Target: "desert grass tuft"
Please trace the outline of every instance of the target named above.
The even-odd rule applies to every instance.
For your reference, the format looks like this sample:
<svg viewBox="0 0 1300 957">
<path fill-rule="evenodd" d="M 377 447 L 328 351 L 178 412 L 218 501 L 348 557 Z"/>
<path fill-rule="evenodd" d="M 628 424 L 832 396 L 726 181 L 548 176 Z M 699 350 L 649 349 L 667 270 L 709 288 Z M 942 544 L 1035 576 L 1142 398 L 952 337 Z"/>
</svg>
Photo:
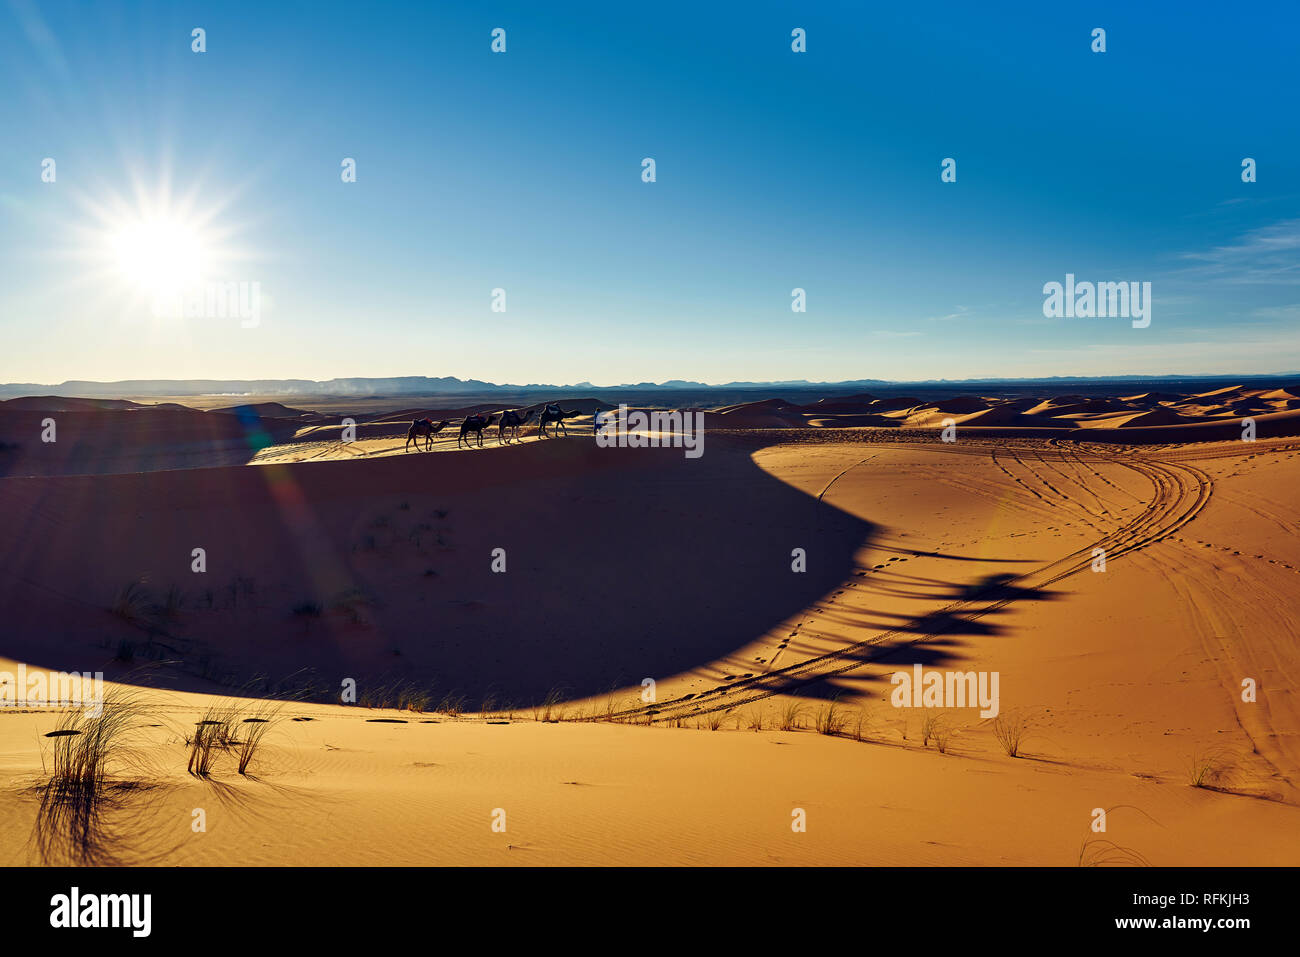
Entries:
<svg viewBox="0 0 1300 957">
<path fill-rule="evenodd" d="M 559 720 L 557 716 L 558 707 L 563 699 L 563 694 L 561 689 L 557 687 L 551 690 L 541 704 L 534 708 L 534 719 L 543 722 L 553 722 Z"/>
<path fill-rule="evenodd" d="M 465 694 L 453 692 L 445 694 L 434 710 L 439 713 L 452 717 L 456 717 L 462 714 L 465 709 L 467 698 Z"/>
<path fill-rule="evenodd" d="M 240 722 L 243 726 L 240 739 L 231 743 L 235 751 L 238 773 L 246 776 L 253 759 L 258 752 L 263 738 L 275 723 L 279 721 L 280 704 L 258 704 L 244 714 Z"/>
<path fill-rule="evenodd" d="M 1212 790 L 1223 789 L 1230 769 L 1230 764 L 1223 751 L 1215 749 L 1207 752 L 1196 753 L 1187 761 L 1186 770 L 1188 783 L 1194 787 Z"/>
<path fill-rule="evenodd" d="M 859 742 L 863 741 L 865 732 L 869 724 L 869 717 L 865 709 L 859 708 L 856 712 L 854 723 L 854 739 Z"/>
<path fill-rule="evenodd" d="M 223 751 L 229 750 L 236 739 L 235 728 L 237 709 L 231 704 L 220 704 L 208 708 L 203 717 L 196 725 L 194 733 L 187 742 L 190 748 L 187 773 L 200 778 L 208 778 L 217 758 Z"/>
<path fill-rule="evenodd" d="M 1149 867 L 1150 863 L 1143 855 L 1131 848 L 1123 846 L 1108 839 L 1091 834 L 1081 843 L 1076 864 L 1080 867 L 1115 866 L 1132 867 L 1136 866 Z M 1142 809 L 1132 805 L 1117 805 L 1103 810 L 1107 818 L 1122 809 L 1136 811 L 1158 826 L 1160 824 Z"/>
<path fill-rule="evenodd" d="M 133 734 L 143 723 L 147 710 L 134 692 L 112 689 L 107 692 L 94 713 L 81 708 L 66 713 L 50 736 L 54 741 L 48 780 L 38 788 L 41 798 L 34 834 L 39 853 L 45 861 L 68 860 L 82 864 L 115 864 L 115 848 L 105 832 L 105 811 L 122 811 L 122 797 L 141 788 L 140 782 L 123 778 L 123 771 L 142 772 L 140 752 L 129 743 Z M 42 766 L 46 755 L 42 748 Z"/>
<path fill-rule="evenodd" d="M 98 714 L 88 714 L 83 708 L 70 711 L 61 719 L 54 737 L 51 776 L 47 787 L 79 799 L 98 794 L 108 781 L 110 760 L 127 758 L 125 743 L 129 733 L 145 710 L 137 697 L 128 692 L 112 690 L 105 694 Z"/>
<path fill-rule="evenodd" d="M 159 629 L 163 612 L 143 578 L 139 578 L 131 581 L 118 590 L 110 607 L 111 613 L 130 625 L 151 632 Z"/>
<path fill-rule="evenodd" d="M 805 709 L 805 704 L 797 700 L 791 700 L 785 704 L 780 714 L 779 727 L 781 731 L 789 731 L 798 730 L 802 725 L 802 715 Z"/>
<path fill-rule="evenodd" d="M 827 704 L 820 708 L 816 717 L 816 729 L 818 733 L 831 736 L 838 735 L 844 728 L 847 718 L 839 704 L 838 705 L 838 696 L 831 699 Z"/>
<path fill-rule="evenodd" d="M 948 715 L 940 713 L 931 731 L 931 737 L 937 750 L 941 753 L 947 753 L 951 739 L 955 732 Z"/>
<path fill-rule="evenodd" d="M 941 722 L 941 716 L 931 712 L 927 712 L 922 717 L 920 734 L 922 746 L 928 748 L 935 735 L 935 731 Z"/>
<path fill-rule="evenodd" d="M 1150 863 L 1145 857 L 1133 849 L 1125 847 L 1107 839 L 1090 836 L 1082 842 L 1077 861 L 1079 867 L 1117 866 L 1128 867 L 1149 867 Z"/>
<path fill-rule="evenodd" d="M 1028 718 L 1023 715 L 1010 714 L 1004 715 L 999 714 L 993 721 L 993 734 L 1007 755 L 1014 758 L 1019 756 L 1024 738 L 1029 726 Z"/>
</svg>

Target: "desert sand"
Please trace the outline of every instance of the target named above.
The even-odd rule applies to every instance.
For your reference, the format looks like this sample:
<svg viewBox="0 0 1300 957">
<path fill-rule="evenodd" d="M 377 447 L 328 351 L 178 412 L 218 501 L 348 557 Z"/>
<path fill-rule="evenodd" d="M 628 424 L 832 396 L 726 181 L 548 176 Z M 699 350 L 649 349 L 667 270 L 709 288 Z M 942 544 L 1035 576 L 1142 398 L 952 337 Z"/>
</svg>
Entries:
<svg viewBox="0 0 1300 957">
<path fill-rule="evenodd" d="M 340 441 L 342 415 L 266 403 L 229 411 L 33 398 L 1 403 L 0 668 L 101 671 L 141 709 L 110 769 L 117 785 L 88 832 L 41 807 L 63 710 L 0 708 L 0 862 L 216 864 L 1024 864 L 1293 865 L 1300 860 L 1300 539 L 1299 391 L 1229 388 L 1195 395 L 918 400 L 849 395 L 797 406 L 778 399 L 708 410 L 705 455 L 692 461 L 675 448 L 597 448 L 587 401 L 563 438 L 540 438 L 531 425 L 517 444 L 458 450 L 455 428 L 438 435 L 431 452 L 403 449 L 411 418 L 454 419 L 493 408 L 402 409 L 358 415 L 356 442 Z M 1015 757 L 976 708 L 894 708 L 890 676 L 919 664 L 928 670 L 998 672 L 1002 721 L 1024 729 Z M 235 729 L 273 700 L 278 710 L 246 775 L 223 750 L 206 777 L 186 772 L 196 724 L 225 702 L 241 706 Z M 60 438 L 44 447 L 35 437 L 51 415 Z M 345 679 L 356 681 L 357 702 L 336 703 Z M 1245 416 L 1255 419 L 1257 440 L 1241 442 Z M 1092 831 L 1096 808 L 1107 809 L 1107 831 Z"/>
</svg>

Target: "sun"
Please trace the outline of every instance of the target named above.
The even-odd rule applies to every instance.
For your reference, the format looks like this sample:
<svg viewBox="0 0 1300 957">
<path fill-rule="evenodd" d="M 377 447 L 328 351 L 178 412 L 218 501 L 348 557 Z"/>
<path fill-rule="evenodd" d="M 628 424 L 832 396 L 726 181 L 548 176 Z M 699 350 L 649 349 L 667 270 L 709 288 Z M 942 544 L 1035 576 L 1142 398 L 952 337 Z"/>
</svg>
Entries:
<svg viewBox="0 0 1300 957">
<path fill-rule="evenodd" d="M 152 298 L 173 296 L 203 279 L 209 256 L 202 236 L 198 228 L 174 216 L 161 215 L 130 220 L 117 226 L 108 233 L 108 244 L 118 276 L 136 291 Z"/>
</svg>

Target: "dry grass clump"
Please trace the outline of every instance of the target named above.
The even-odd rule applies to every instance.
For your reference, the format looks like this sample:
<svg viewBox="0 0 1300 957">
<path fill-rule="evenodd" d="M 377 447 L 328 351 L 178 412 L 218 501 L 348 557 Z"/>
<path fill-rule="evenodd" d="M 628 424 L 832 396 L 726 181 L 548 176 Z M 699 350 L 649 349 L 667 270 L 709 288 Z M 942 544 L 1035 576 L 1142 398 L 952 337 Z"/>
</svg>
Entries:
<svg viewBox="0 0 1300 957">
<path fill-rule="evenodd" d="M 540 705 L 533 707 L 534 721 L 549 722 L 557 722 L 563 720 L 564 710 L 560 706 L 564 699 L 562 688 L 553 688 Z"/>
<path fill-rule="evenodd" d="M 848 720 L 838 702 L 838 697 L 831 699 L 828 704 L 819 709 L 816 719 L 816 730 L 822 735 L 838 735 L 844 728 Z"/>
<path fill-rule="evenodd" d="M 89 713 L 83 708 L 67 712 L 60 720 L 56 730 L 46 735 L 54 740 L 48 781 L 38 787 L 40 802 L 34 834 L 35 847 L 46 862 L 69 861 L 80 864 L 111 864 L 117 861 L 113 840 L 109 840 L 106 814 L 114 811 L 123 812 L 126 796 L 141 789 L 142 762 L 139 750 L 130 743 L 134 732 L 140 728 L 147 710 L 134 693 L 113 688 L 106 693 L 98 709 Z M 42 763 L 45 767 L 46 753 L 42 747 Z M 124 772 L 135 772 L 133 777 L 126 777 Z"/>
<path fill-rule="evenodd" d="M 377 709 L 392 709 L 423 713 L 429 710 L 433 699 L 432 691 L 416 683 L 398 680 L 391 683 L 368 683 L 360 695 L 357 703 L 362 707 Z M 463 705 L 464 696 L 444 695 L 443 704 L 433 710 L 442 710 L 454 702 Z"/>
<path fill-rule="evenodd" d="M 1150 862 L 1138 852 L 1107 839 L 1090 836 L 1083 841 L 1078 855 L 1077 866 L 1082 867 L 1116 866 L 1129 867 L 1150 867 Z"/>
<path fill-rule="evenodd" d="M 237 770 L 239 774 L 246 775 L 254 757 L 257 753 L 265 735 L 279 719 L 279 713 L 282 705 L 264 703 L 253 706 L 242 720 L 242 737 L 237 741 L 231 741 L 237 760 Z"/>
<path fill-rule="evenodd" d="M 1188 782 L 1193 787 L 1215 790 L 1220 790 L 1227 786 L 1231 763 L 1223 751 L 1218 749 L 1205 752 L 1196 753 L 1187 761 L 1186 770 Z"/>
<path fill-rule="evenodd" d="M 784 731 L 798 730 L 802 724 L 802 716 L 806 706 L 802 701 L 792 700 L 785 704 L 779 715 L 779 730 Z"/>
<path fill-rule="evenodd" d="M 954 730 L 947 714 L 940 712 L 925 715 L 922 721 L 921 730 L 921 735 L 923 747 L 928 747 L 932 742 L 940 753 L 946 753 L 948 749 Z"/>
<path fill-rule="evenodd" d="M 1081 844 L 1077 861 L 1078 867 L 1120 866 L 1125 867 L 1150 867 L 1150 863 L 1143 855 L 1131 848 L 1119 844 L 1109 839 L 1090 834 Z M 1158 824 L 1149 814 L 1132 805 L 1120 805 L 1104 809 L 1105 820 L 1121 809 L 1136 811 L 1153 823 Z"/>
<path fill-rule="evenodd" d="M 859 708 L 856 712 L 856 716 L 854 722 L 854 739 L 859 742 L 863 741 L 866 730 L 870 720 L 869 717 L 864 709 Z"/>
<path fill-rule="evenodd" d="M 999 714 L 993 721 L 993 734 L 1007 755 L 1014 758 L 1019 756 L 1025 736 L 1029 726 L 1029 721 L 1026 716 L 1014 714 Z"/>
<path fill-rule="evenodd" d="M 231 702 L 211 706 L 196 725 L 194 733 L 185 742 L 190 749 L 187 772 L 196 777 L 209 778 L 217 760 L 223 754 L 230 754 L 235 761 L 238 773 L 246 776 L 267 732 L 280 720 L 281 702 L 261 702 L 247 707 Z"/>
<path fill-rule="evenodd" d="M 704 717 L 705 725 L 710 731 L 717 731 L 721 729 L 730 711 L 719 710 L 711 712 Z"/>
<path fill-rule="evenodd" d="M 128 624 L 148 632 L 155 632 L 160 629 L 166 616 L 167 610 L 157 602 L 145 579 L 139 578 L 127 583 L 118 590 L 109 608 L 110 612 Z"/>
<path fill-rule="evenodd" d="M 67 712 L 60 721 L 57 730 L 50 735 L 54 740 L 51 776 L 47 787 L 78 799 L 97 795 L 109 781 L 110 760 L 119 760 L 128 764 L 134 763 L 126 744 L 129 734 L 145 710 L 137 697 L 129 692 L 111 689 L 105 695 L 97 714 L 90 714 L 83 708 Z"/>
<path fill-rule="evenodd" d="M 224 751 L 229 750 L 236 740 L 235 729 L 237 710 L 234 705 L 224 704 L 209 707 L 197 724 L 193 734 L 186 742 L 190 748 L 187 773 L 200 778 L 208 778 L 217 757 Z"/>
</svg>

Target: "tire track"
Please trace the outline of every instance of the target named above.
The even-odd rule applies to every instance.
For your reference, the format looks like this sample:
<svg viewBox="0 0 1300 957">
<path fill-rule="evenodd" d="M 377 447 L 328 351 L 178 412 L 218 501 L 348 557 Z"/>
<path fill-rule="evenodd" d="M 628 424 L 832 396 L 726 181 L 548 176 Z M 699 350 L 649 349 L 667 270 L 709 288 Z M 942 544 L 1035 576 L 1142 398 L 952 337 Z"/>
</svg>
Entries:
<svg viewBox="0 0 1300 957">
<path fill-rule="evenodd" d="M 1103 548 L 1108 561 L 1145 548 L 1168 537 L 1192 521 L 1213 495 L 1213 482 L 1206 473 L 1191 465 L 1156 460 L 1128 452 L 1104 456 L 1101 460 L 1119 464 L 1144 476 L 1152 484 L 1153 496 L 1137 516 L 1091 543 L 1034 570 L 994 584 L 968 597 L 943 606 L 924 618 L 941 622 L 977 620 L 1016 601 L 1020 594 L 1041 590 L 1092 567 L 1094 549 Z M 627 709 L 604 716 L 599 720 L 644 720 L 648 722 L 673 720 L 733 709 L 822 680 L 848 673 L 908 646 L 927 641 L 951 627 L 943 624 L 926 628 L 895 628 L 839 649 L 701 693 L 643 707 Z M 1012 588 L 1016 594 L 993 597 Z"/>
</svg>

